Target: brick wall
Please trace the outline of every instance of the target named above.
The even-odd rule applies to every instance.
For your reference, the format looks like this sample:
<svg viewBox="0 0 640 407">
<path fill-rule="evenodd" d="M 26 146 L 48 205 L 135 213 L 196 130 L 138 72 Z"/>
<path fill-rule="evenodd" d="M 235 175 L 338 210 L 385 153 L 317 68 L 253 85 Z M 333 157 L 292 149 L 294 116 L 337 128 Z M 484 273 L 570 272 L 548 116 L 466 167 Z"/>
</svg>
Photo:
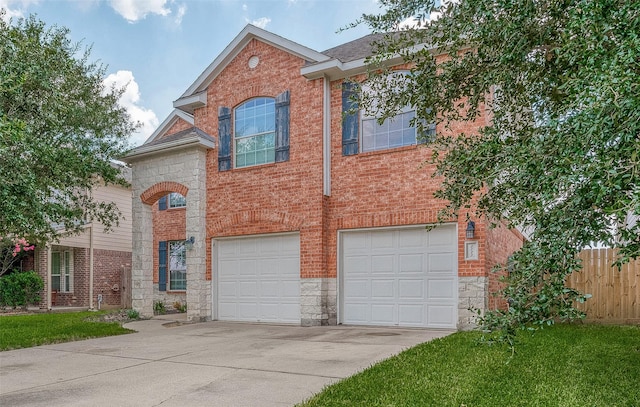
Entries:
<svg viewBox="0 0 640 407">
<path fill-rule="evenodd" d="M 103 294 L 103 306 L 112 307 L 119 307 L 121 303 L 120 295 L 121 281 L 120 273 L 123 266 L 130 267 L 132 256 L 131 252 L 127 252 L 107 250 L 94 250 L 94 307 L 97 307 L 97 294 Z M 52 251 L 63 251 L 67 250 L 73 252 L 73 286 L 71 292 L 58 292 L 52 300 L 52 306 L 89 307 L 90 261 L 89 254 L 91 250 L 84 248 L 54 247 Z M 42 299 L 39 305 L 42 309 L 47 307 L 47 293 L 49 282 L 47 276 L 47 250 L 38 250 L 35 256 L 35 261 L 38 273 L 44 279 L 44 289 L 41 294 Z M 115 286 L 116 290 L 111 289 Z"/>
<path fill-rule="evenodd" d="M 290 161 L 218 172 L 217 150 L 209 151 L 207 158 L 207 241 L 216 237 L 282 232 L 300 230 L 302 278 L 324 277 L 322 249 L 323 230 L 322 221 L 323 200 L 322 189 L 322 104 L 323 84 L 322 80 L 308 81 L 299 74 L 305 60 L 253 39 L 230 63 L 208 88 L 208 106 L 195 111 L 195 125 L 210 134 L 218 134 L 217 112 L 220 106 L 233 108 L 249 99 L 261 96 L 274 97 L 286 90 L 290 90 Z M 211 279 L 211 247 L 207 244 L 207 278 Z M 255 69 L 248 68 L 248 59 L 253 56 L 258 56 L 261 60 Z"/>
<path fill-rule="evenodd" d="M 517 231 L 508 229 L 501 225 L 495 228 L 488 228 L 487 233 L 486 267 L 489 272 L 489 293 L 496 293 L 501 289 L 502 284 L 499 280 L 502 275 L 504 275 L 505 271 L 496 272 L 492 271 L 494 266 L 506 264 L 510 254 L 517 250 L 522 246 L 524 239 L 522 235 Z M 505 299 L 494 295 L 490 295 L 488 307 L 491 309 L 506 308 L 507 304 Z"/>
<path fill-rule="evenodd" d="M 121 274 L 123 271 L 123 267 L 129 272 L 132 260 L 132 256 L 131 252 L 116 251 L 110 250 L 94 250 L 94 307 L 98 307 L 97 295 L 102 293 L 103 301 L 100 307 L 119 307 L 121 304 L 121 293 L 122 287 Z M 130 286 L 125 289 L 131 289 Z"/>
</svg>

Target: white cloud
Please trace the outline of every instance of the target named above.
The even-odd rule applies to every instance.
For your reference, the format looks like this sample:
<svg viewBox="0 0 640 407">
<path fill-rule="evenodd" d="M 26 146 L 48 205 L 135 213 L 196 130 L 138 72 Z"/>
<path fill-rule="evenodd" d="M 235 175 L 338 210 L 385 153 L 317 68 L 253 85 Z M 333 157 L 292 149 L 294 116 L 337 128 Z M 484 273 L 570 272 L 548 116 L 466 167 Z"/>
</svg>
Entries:
<svg viewBox="0 0 640 407">
<path fill-rule="evenodd" d="M 186 4 L 181 4 L 178 8 L 175 19 L 176 20 L 174 20 L 177 26 L 181 25 L 182 20 L 185 14 L 186 14 L 187 8 Z"/>
<path fill-rule="evenodd" d="M 153 132 L 159 124 L 159 120 L 153 111 L 140 105 L 140 96 L 139 87 L 131 71 L 120 70 L 113 74 L 108 75 L 104 80 L 105 89 L 109 89 L 113 86 L 119 89 L 127 87 L 120 98 L 119 104 L 127 110 L 134 122 L 139 122 L 141 125 L 136 133 L 131 136 L 130 141 L 135 147 L 142 144 Z"/>
<path fill-rule="evenodd" d="M 242 10 L 245 11 L 249 10 L 248 9 L 248 8 L 247 4 L 243 4 L 242 6 Z"/>
<path fill-rule="evenodd" d="M 263 17 L 250 21 L 251 24 L 260 28 L 265 29 L 267 25 L 271 22 L 271 19 L 267 17 Z M 248 22 L 249 22 L 248 18 L 247 21 Z"/>
<path fill-rule="evenodd" d="M 23 18 L 25 10 L 32 4 L 36 4 L 39 2 L 36 0 L 0 0 L 0 9 L 4 9 L 5 13 L 2 19 L 8 22 L 10 18 Z"/>
<path fill-rule="evenodd" d="M 110 0 L 111 7 L 120 15 L 130 22 L 134 22 L 145 18 L 149 14 L 157 14 L 163 16 L 167 16 L 171 13 L 171 9 L 165 7 L 167 0 Z"/>
</svg>

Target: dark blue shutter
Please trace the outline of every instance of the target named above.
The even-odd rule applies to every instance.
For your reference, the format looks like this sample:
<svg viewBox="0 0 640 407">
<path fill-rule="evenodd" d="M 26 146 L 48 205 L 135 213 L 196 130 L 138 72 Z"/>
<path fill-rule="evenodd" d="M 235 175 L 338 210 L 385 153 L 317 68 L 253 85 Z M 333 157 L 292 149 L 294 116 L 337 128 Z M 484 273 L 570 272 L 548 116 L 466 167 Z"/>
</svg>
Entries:
<svg viewBox="0 0 640 407">
<path fill-rule="evenodd" d="M 218 149 L 218 165 L 219 171 L 226 171 L 231 169 L 231 109 L 227 107 L 219 107 L 218 114 L 218 140 L 219 144 Z"/>
<path fill-rule="evenodd" d="M 275 107 L 275 114 L 276 118 L 275 127 L 275 162 L 283 162 L 289 160 L 289 116 L 290 118 L 289 108 L 290 94 L 288 90 L 276 96 Z"/>
<path fill-rule="evenodd" d="M 158 202 L 159 206 L 159 210 L 161 210 L 162 211 L 167 209 L 167 205 L 168 197 L 166 194 L 165 196 L 161 197 Z"/>
<path fill-rule="evenodd" d="M 355 99 L 356 93 L 356 84 L 351 82 L 343 82 L 342 91 L 342 111 L 343 115 L 342 122 L 342 147 L 343 155 L 353 155 L 358 153 L 358 133 L 359 123 L 358 104 Z"/>
<path fill-rule="evenodd" d="M 158 273 L 159 291 L 166 291 L 167 281 L 167 260 L 168 256 L 167 251 L 167 241 L 159 241 L 158 251 L 159 267 Z"/>
</svg>

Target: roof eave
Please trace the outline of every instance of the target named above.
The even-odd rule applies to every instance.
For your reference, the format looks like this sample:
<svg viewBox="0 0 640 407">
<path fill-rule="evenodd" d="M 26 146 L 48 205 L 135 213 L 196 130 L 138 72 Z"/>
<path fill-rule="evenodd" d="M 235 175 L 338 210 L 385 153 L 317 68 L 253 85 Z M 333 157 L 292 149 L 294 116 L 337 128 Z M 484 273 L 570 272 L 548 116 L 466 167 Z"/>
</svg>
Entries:
<svg viewBox="0 0 640 407">
<path fill-rule="evenodd" d="M 140 159 L 175 151 L 190 148 L 194 148 L 211 149 L 215 148 L 215 142 L 211 140 L 208 140 L 196 135 L 193 135 L 170 142 L 152 145 L 143 145 L 134 149 L 121 159 L 123 161 L 130 164 Z"/>
<path fill-rule="evenodd" d="M 173 107 L 181 110 L 189 114 L 193 115 L 196 108 L 203 107 L 207 105 L 207 96 L 206 92 L 201 92 L 188 96 L 179 98 L 179 99 L 173 102 Z"/>
</svg>

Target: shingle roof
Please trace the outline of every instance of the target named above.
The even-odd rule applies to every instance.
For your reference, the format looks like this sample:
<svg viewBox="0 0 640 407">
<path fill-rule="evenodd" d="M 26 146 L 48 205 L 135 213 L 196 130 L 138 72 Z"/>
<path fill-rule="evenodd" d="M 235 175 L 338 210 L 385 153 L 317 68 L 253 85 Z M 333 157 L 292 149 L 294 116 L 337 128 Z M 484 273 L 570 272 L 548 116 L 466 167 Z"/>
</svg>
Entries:
<svg viewBox="0 0 640 407">
<path fill-rule="evenodd" d="M 215 138 L 209 135 L 200 129 L 194 126 L 182 131 L 166 136 L 162 137 L 144 145 L 146 146 L 150 146 L 163 144 L 178 140 L 188 136 L 194 134 L 203 139 L 215 142 Z"/>
<path fill-rule="evenodd" d="M 373 55 L 374 51 L 373 43 L 384 38 L 385 33 L 374 33 L 332 48 L 322 52 L 324 54 L 332 58 L 338 59 L 342 62 L 348 62 L 364 58 Z"/>
</svg>

